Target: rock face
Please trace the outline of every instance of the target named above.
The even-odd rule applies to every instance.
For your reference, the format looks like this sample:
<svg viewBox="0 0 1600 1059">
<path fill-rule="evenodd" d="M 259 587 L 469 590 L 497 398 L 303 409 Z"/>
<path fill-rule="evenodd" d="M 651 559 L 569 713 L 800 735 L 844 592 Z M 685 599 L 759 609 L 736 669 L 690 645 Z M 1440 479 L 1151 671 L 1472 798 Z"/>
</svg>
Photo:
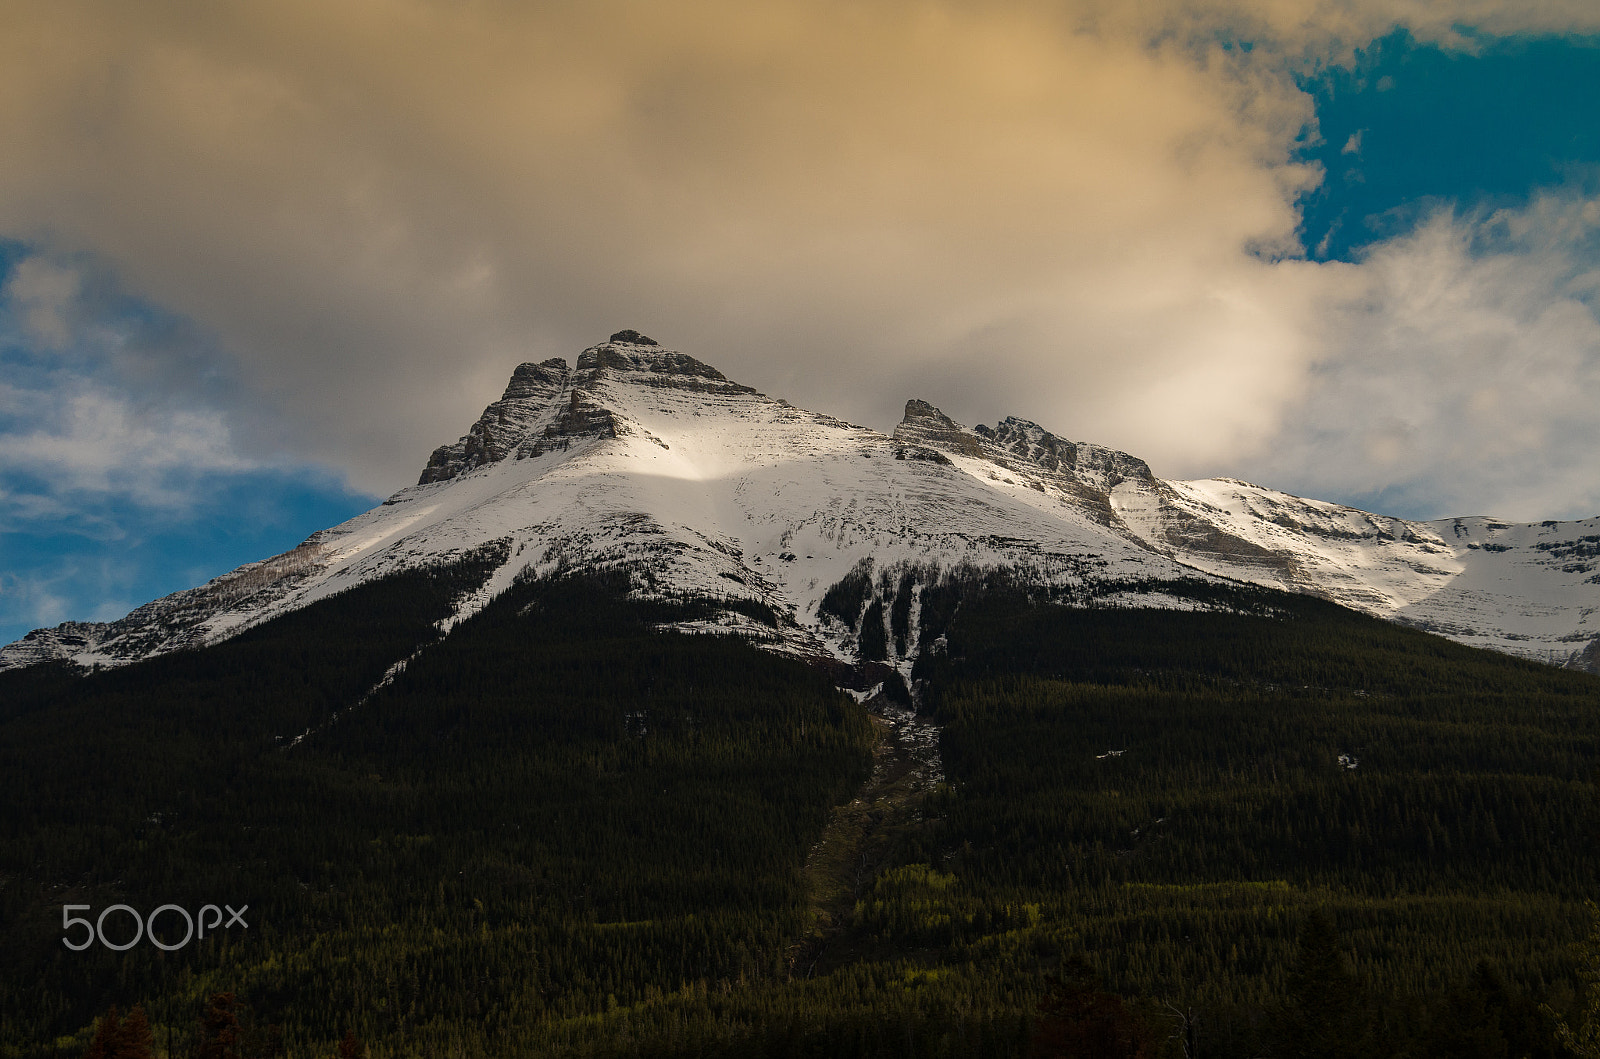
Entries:
<svg viewBox="0 0 1600 1059">
<path fill-rule="evenodd" d="M 923 400 L 913 399 L 907 401 L 902 422 L 895 428 L 894 437 L 909 444 L 916 444 L 966 456 L 981 457 L 984 451 L 982 439 L 953 421 L 937 408 Z"/>
<path fill-rule="evenodd" d="M 570 373 L 565 359 L 554 358 L 540 363 L 523 363 L 516 368 L 502 397 L 488 406 L 466 435 L 453 444 L 438 447 L 432 454 L 419 480 L 419 484 L 445 481 L 478 467 L 504 459 L 527 434 L 531 427 L 549 416 L 552 404 L 565 388 Z"/>
<path fill-rule="evenodd" d="M 1008 417 L 991 431 L 981 425 L 975 429 L 990 439 L 994 446 L 1015 458 L 1049 471 L 1068 474 L 1085 485 L 1103 493 L 1128 480 L 1154 481 L 1154 477 L 1145 461 L 1122 452 L 1087 443 L 1064 441 L 1028 420 Z"/>
<path fill-rule="evenodd" d="M 1147 465 L 1133 456 L 1087 443 L 1067 441 L 1026 420 L 1009 416 L 993 429 L 981 424 L 969 429 L 957 423 L 926 401 L 912 400 L 907 403 L 903 421 L 895 430 L 894 437 L 910 446 L 940 450 L 950 456 L 982 461 L 988 467 L 979 473 L 993 476 L 999 467 L 1034 490 L 1064 500 L 1095 521 L 1108 527 L 1117 524 L 1109 500 L 1110 490 L 1128 479 L 1155 481 Z"/>
<path fill-rule="evenodd" d="M 624 343 L 637 345 L 654 346 L 659 345 L 655 341 L 631 329 L 626 329 L 611 335 L 608 342 L 612 344 Z"/>
<path fill-rule="evenodd" d="M 578 359 L 576 387 L 591 387 L 611 373 L 638 373 L 639 377 L 633 380 L 651 386 L 710 393 L 754 393 L 754 389 L 731 382 L 721 372 L 683 353 L 662 349 L 648 338 L 638 342 L 618 342 L 614 336 L 608 343 L 585 350 Z"/>
<path fill-rule="evenodd" d="M 682 353 L 662 350 L 656 342 L 631 329 L 614 333 L 607 342 L 581 352 L 574 370 L 561 357 L 517 366 L 501 399 L 489 405 L 467 434 L 453 444 L 437 447 L 422 472 L 418 485 L 446 481 L 477 468 L 515 456 L 522 459 L 558 447 L 568 447 L 575 438 L 618 437 L 619 425 L 614 413 L 594 398 L 595 385 L 611 373 L 641 373 L 648 384 L 700 392 L 755 392 L 727 380 L 720 372 Z"/>
<path fill-rule="evenodd" d="M 60 659 L 82 666 L 113 665 L 218 640 L 357 584 L 394 573 L 488 554 L 498 564 L 480 589 L 458 600 L 456 621 L 473 613 L 520 576 L 586 569 L 624 573 L 640 598 L 703 599 L 719 617 L 690 622 L 691 631 L 735 632 L 779 650 L 856 660 L 866 641 L 882 664 L 904 668 L 920 649 L 908 618 L 924 590 L 957 573 L 997 572 L 1063 601 L 1131 606 L 1193 606 L 1182 585 L 1226 579 L 1309 593 L 1471 644 L 1590 669 L 1600 666 L 1600 520 L 1519 526 L 1478 518 L 1415 524 L 1230 480 L 1163 481 L 1133 455 L 1057 436 L 1022 418 L 968 429 L 924 400 L 911 400 L 891 437 L 766 397 L 686 354 L 664 348 L 635 331 L 620 331 L 576 357 L 523 364 L 460 441 L 435 449 L 417 484 L 291 551 L 143 606 L 114 623 L 65 623 L 0 649 L 0 670 Z"/>
</svg>

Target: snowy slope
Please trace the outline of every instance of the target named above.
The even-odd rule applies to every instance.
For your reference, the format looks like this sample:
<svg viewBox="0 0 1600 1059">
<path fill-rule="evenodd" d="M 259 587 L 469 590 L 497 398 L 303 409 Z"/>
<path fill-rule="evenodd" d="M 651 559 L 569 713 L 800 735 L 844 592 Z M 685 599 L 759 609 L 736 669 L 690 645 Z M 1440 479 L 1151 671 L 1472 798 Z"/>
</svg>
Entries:
<svg viewBox="0 0 1600 1059">
<path fill-rule="evenodd" d="M 1304 499 L 1230 478 L 1185 482 L 1129 481 L 1112 490 L 1112 502 L 1122 522 L 1154 549 L 1207 572 L 1327 598 L 1358 610 L 1409 624 L 1470 644 L 1551 662 L 1578 664 L 1594 670 L 1594 642 L 1600 635 L 1600 575 L 1600 519 L 1515 525 L 1480 517 L 1414 522 L 1380 516 L 1327 502 Z"/>
<path fill-rule="evenodd" d="M 576 568 L 625 569 L 637 594 L 751 602 L 780 615 L 776 628 L 731 608 L 701 624 L 749 635 L 783 651 L 853 655 L 850 631 L 818 614 L 825 591 L 868 559 L 879 574 L 914 568 L 923 580 L 962 566 L 1011 569 L 1030 582 L 1130 605 L 1191 606 L 1160 588 L 1163 582 L 1221 577 L 1312 593 L 1472 643 L 1561 661 L 1588 647 L 1600 588 L 1592 574 L 1600 522 L 1514 527 L 1479 519 L 1412 524 L 1227 480 L 1164 483 L 1128 454 L 1062 439 L 1022 419 L 966 429 L 917 399 L 890 436 L 768 398 L 634 332 L 623 332 L 577 357 L 519 366 L 508 387 L 459 442 L 435 450 L 417 485 L 291 551 L 140 608 L 116 623 L 67 623 L 0 649 L 0 669 L 61 657 L 82 665 L 116 664 L 179 648 L 216 642 L 264 620 L 379 576 L 459 558 L 491 544 L 504 559 L 479 591 L 459 601 L 455 622 L 473 613 L 520 576 Z"/>
<path fill-rule="evenodd" d="M 747 600 L 764 604 L 789 620 L 775 630 L 729 611 L 722 624 L 805 652 L 827 649 L 816 615 L 821 595 L 861 561 L 1018 567 L 1045 584 L 1193 575 L 1074 506 L 1036 491 L 1038 484 L 983 458 L 955 457 L 768 398 L 685 356 L 624 332 L 612 341 L 584 350 L 571 370 L 560 360 L 519 367 L 507 391 L 460 442 L 436 450 L 419 483 L 342 525 L 319 532 L 296 550 L 143 607 L 119 622 L 42 630 L 0 651 L 0 666 L 9 667 L 60 656 L 82 665 L 111 664 L 219 640 L 278 614 L 376 577 L 461 556 L 488 542 L 505 542 L 508 558 L 478 594 L 460 603 L 458 618 L 471 614 L 523 572 L 548 573 L 564 567 L 625 567 L 639 593 Z"/>
</svg>

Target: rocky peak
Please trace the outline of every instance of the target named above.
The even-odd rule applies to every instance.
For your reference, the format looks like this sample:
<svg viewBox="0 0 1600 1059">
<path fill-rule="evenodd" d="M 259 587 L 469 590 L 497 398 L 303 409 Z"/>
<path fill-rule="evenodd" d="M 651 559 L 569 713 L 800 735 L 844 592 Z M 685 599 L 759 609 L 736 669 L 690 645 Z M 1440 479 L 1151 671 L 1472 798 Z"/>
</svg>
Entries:
<svg viewBox="0 0 1600 1059">
<path fill-rule="evenodd" d="M 622 372 L 641 372 L 659 374 L 691 376 L 724 382 L 729 381 L 719 371 L 685 354 L 660 348 L 654 345 L 647 347 L 624 344 L 605 343 L 585 350 L 578 358 L 576 370 L 580 373 L 589 373 L 604 369 Z"/>
<path fill-rule="evenodd" d="M 1070 475 L 1102 492 L 1108 491 L 1123 481 L 1137 479 L 1154 481 L 1153 474 L 1145 462 L 1126 453 L 1087 443 L 1075 443 L 1054 435 L 1031 421 L 1008 416 L 993 429 L 980 425 L 974 430 L 998 448 L 1018 459 L 1046 470 Z"/>
<path fill-rule="evenodd" d="M 610 373 L 617 373 L 628 383 L 712 393 L 755 393 L 753 389 L 733 382 L 716 369 L 683 353 L 663 348 L 659 344 L 635 331 L 616 332 L 607 342 L 586 349 L 579 355 L 576 366 L 575 387 L 589 388 Z"/>
<path fill-rule="evenodd" d="M 1077 447 L 1073 442 L 1057 437 L 1032 422 L 1014 417 L 1008 417 L 993 428 L 980 424 L 974 428 L 976 433 L 990 441 L 994 445 L 1022 459 L 1051 471 L 1070 470 L 1077 464 Z"/>
<path fill-rule="evenodd" d="M 902 422 L 896 426 L 893 435 L 896 440 L 909 444 L 926 446 L 939 450 L 977 457 L 984 456 L 982 440 L 961 425 L 952 420 L 936 407 L 919 399 L 907 400 Z"/>
<path fill-rule="evenodd" d="M 559 388 L 565 381 L 568 371 L 567 362 L 562 358 L 552 358 L 540 363 L 527 362 L 518 365 L 514 370 L 507 387 L 498 404 L 530 398 L 544 400 L 554 387 Z"/>
<path fill-rule="evenodd" d="M 925 401 L 918 399 L 909 399 L 906 403 L 903 415 L 902 425 L 915 428 L 930 428 L 938 430 L 961 430 L 962 428 L 947 416 L 940 409 Z"/>
<path fill-rule="evenodd" d="M 518 458 L 533 457 L 582 437 L 615 437 L 628 429 L 608 400 L 603 384 L 609 381 L 722 395 L 753 394 L 754 389 L 729 381 L 721 372 L 683 353 L 662 348 L 658 343 L 632 329 L 614 333 L 608 341 L 584 350 L 571 370 L 561 357 L 517 366 L 501 398 L 488 406 L 469 432 L 455 443 L 435 449 L 417 484 L 441 482 L 514 455 Z"/>
<path fill-rule="evenodd" d="M 566 360 L 552 357 L 541 363 L 523 363 L 516 367 L 501 398 L 488 406 L 466 434 L 454 444 L 440 446 L 432 454 L 417 484 L 444 481 L 481 466 L 499 461 L 509 455 L 565 389 L 570 376 Z"/>
<path fill-rule="evenodd" d="M 609 336 L 608 344 L 616 344 L 623 343 L 635 345 L 654 346 L 659 345 L 655 341 L 633 329 L 625 329 Z"/>
</svg>

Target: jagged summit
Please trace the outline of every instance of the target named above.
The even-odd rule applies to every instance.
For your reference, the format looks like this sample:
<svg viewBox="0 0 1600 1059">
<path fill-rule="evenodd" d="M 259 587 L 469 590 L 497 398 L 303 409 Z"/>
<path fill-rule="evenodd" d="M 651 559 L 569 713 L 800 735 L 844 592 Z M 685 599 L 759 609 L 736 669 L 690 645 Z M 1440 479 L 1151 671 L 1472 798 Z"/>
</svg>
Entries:
<svg viewBox="0 0 1600 1059">
<path fill-rule="evenodd" d="M 1087 443 L 1069 441 L 1052 434 L 1031 421 L 1009 416 L 993 428 L 980 424 L 970 429 L 956 422 L 932 404 L 919 399 L 908 400 L 902 422 L 894 430 L 895 439 L 927 446 L 952 454 L 986 459 L 1021 473 L 1047 472 L 1103 495 L 1123 482 L 1134 479 L 1154 482 L 1154 476 L 1145 461 L 1122 452 Z"/>
<path fill-rule="evenodd" d="M 628 429 L 599 393 L 599 383 L 616 373 L 646 374 L 650 385 L 707 393 L 755 393 L 753 389 L 732 382 L 717 370 L 685 354 L 667 349 L 632 329 L 614 333 L 608 341 L 583 350 L 570 370 L 564 358 L 518 364 L 502 397 L 486 408 L 475 424 L 456 442 L 435 449 L 417 482 L 419 486 L 444 481 L 510 457 L 527 458 L 554 446 L 569 447 L 573 438 L 614 437 Z"/>
<path fill-rule="evenodd" d="M 764 396 L 704 363 L 631 331 L 620 331 L 576 356 L 523 363 L 459 441 L 435 449 L 416 484 L 341 526 L 317 532 L 298 548 L 141 607 L 116 623 L 67 623 L 0 649 L 0 670 L 57 658 L 83 665 L 116 664 L 218 640 L 359 583 L 468 558 L 493 568 L 480 588 L 458 600 L 456 621 L 475 612 L 519 578 L 582 570 L 622 572 L 640 597 L 699 600 L 722 617 L 698 621 L 696 629 L 738 633 L 781 650 L 854 659 L 865 642 L 892 644 L 887 663 L 908 669 L 918 644 L 865 629 L 870 615 L 904 615 L 926 589 L 956 571 L 999 570 L 1059 599 L 1132 606 L 1193 606 L 1193 595 L 1172 586 L 1222 578 L 1305 592 L 1482 646 L 1595 668 L 1600 616 L 1600 520 L 1516 526 L 1483 518 L 1410 523 L 1226 479 L 1163 482 L 1137 457 L 1090 443 L 1069 441 L 1019 417 L 967 428 L 924 399 L 911 399 L 891 436 Z M 831 588 L 850 580 L 859 610 L 821 607 Z"/>
<path fill-rule="evenodd" d="M 907 401 L 902 422 L 896 426 L 893 436 L 898 440 L 912 444 L 919 444 L 943 451 L 976 457 L 982 455 L 982 441 L 966 428 L 949 418 L 938 408 L 920 398 Z"/>
<path fill-rule="evenodd" d="M 612 344 L 624 343 L 637 345 L 652 346 L 659 345 L 655 341 L 633 329 L 625 329 L 611 335 L 608 342 Z"/>
<path fill-rule="evenodd" d="M 488 406 L 466 434 L 455 443 L 435 448 L 419 479 L 419 484 L 446 480 L 473 469 L 505 458 L 543 415 L 552 401 L 566 386 L 570 375 L 567 363 L 563 358 L 552 358 L 541 363 L 524 363 L 517 366 L 501 398 Z"/>
<path fill-rule="evenodd" d="M 587 349 L 580 354 L 575 371 L 581 376 L 575 384 L 581 387 L 594 381 L 602 371 L 642 372 L 665 376 L 684 376 L 723 384 L 727 387 L 750 393 L 754 390 L 730 382 L 722 373 L 688 355 L 661 347 L 654 343 L 648 344 L 612 341 Z M 682 381 L 664 382 L 659 384 L 683 385 Z"/>
</svg>

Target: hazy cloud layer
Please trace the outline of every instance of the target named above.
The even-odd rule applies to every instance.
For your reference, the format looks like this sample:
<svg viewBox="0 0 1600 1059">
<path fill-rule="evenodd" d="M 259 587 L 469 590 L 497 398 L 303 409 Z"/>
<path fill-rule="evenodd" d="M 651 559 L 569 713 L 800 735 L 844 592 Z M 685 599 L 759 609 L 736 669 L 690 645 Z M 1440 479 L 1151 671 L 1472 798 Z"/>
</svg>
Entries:
<svg viewBox="0 0 1600 1059">
<path fill-rule="evenodd" d="M 1594 299 L 1578 290 L 1585 248 L 1508 228 L 1497 246 L 1479 245 L 1490 220 L 1446 217 L 1353 266 L 1297 261 L 1295 196 L 1319 178 L 1290 155 L 1311 108 L 1290 73 L 1338 57 L 1403 21 L 1420 36 L 1470 48 L 1458 25 L 1494 32 L 1600 30 L 1595 5 L 1267 0 L 1181 3 L 592 3 L 126 4 L 0 3 L 0 235 L 27 240 L 42 256 L 14 270 L 6 295 L 40 351 L 67 348 L 94 269 L 186 325 L 147 331 L 137 354 L 120 354 L 116 392 L 63 397 L 56 425 L 6 440 L 0 458 L 22 461 L 54 444 L 76 474 L 96 474 L 95 447 L 197 460 L 309 458 L 344 469 L 359 487 L 383 493 L 411 482 L 432 446 L 459 435 L 520 360 L 568 356 L 619 327 L 635 327 L 794 402 L 887 428 L 913 393 L 971 422 L 1013 413 L 1142 455 L 1169 477 L 1258 467 L 1291 482 L 1466 504 L 1536 505 L 1599 475 L 1546 460 L 1517 487 L 1517 460 L 1597 417 L 1527 381 L 1590 365 Z M 1393 411 L 1370 393 L 1447 364 L 1462 380 Z M 1523 424 L 1498 450 L 1473 449 L 1457 426 L 1472 403 L 1479 424 Z M 1430 286 L 1462 291 L 1478 314 L 1441 332 Z M 186 393 L 187 411 L 168 405 L 160 442 L 141 403 Z M 1541 275 L 1578 285 L 1542 302 Z M 1314 473 L 1328 450 L 1341 453 L 1340 473 Z M 1493 286 L 1500 276 L 1527 280 L 1521 295 Z M 1523 375 L 1492 374 L 1519 356 Z"/>
</svg>

